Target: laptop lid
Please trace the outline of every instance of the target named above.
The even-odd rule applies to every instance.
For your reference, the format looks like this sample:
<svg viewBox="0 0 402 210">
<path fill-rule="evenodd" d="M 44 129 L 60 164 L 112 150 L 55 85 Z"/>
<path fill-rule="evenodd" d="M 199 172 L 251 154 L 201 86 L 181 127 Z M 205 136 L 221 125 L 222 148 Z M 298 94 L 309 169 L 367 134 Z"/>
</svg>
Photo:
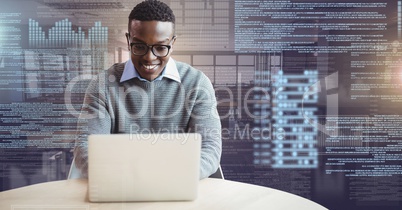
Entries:
<svg viewBox="0 0 402 210">
<path fill-rule="evenodd" d="M 193 200 L 197 197 L 198 189 L 201 142 L 201 138 L 200 134 L 192 133 L 175 133 L 151 134 L 97 134 L 88 136 L 88 168 L 89 200 L 93 202 L 128 201 L 163 201 L 186 200 Z"/>
</svg>

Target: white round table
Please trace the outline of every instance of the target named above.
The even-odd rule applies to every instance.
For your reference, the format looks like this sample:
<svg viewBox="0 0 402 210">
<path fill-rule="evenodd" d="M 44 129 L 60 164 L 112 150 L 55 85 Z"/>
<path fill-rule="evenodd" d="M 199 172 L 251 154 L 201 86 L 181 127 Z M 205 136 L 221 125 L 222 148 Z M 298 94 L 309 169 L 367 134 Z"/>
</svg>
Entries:
<svg viewBox="0 0 402 210">
<path fill-rule="evenodd" d="M 302 197 L 271 188 L 231 181 L 219 179 L 208 178 L 200 181 L 199 186 L 199 194 L 197 199 L 193 201 L 173 202 L 137 202 L 115 203 L 92 203 L 88 201 L 87 184 L 87 180 L 83 179 L 73 179 L 43 183 L 5 191 L 0 193 L 0 209 L 3 210 L 106 210 L 144 209 L 149 210 L 155 209 L 159 210 L 164 209 L 195 209 L 209 210 L 214 209 L 225 209 L 232 210 L 239 209 L 256 210 L 261 209 L 268 210 L 322 210 L 327 209 L 320 205 Z"/>
</svg>

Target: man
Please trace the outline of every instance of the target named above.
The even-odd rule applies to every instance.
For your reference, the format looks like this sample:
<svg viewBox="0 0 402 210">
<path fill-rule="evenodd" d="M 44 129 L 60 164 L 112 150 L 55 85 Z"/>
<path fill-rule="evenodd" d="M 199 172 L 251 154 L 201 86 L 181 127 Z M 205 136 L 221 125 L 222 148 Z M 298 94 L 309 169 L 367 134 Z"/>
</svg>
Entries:
<svg viewBox="0 0 402 210">
<path fill-rule="evenodd" d="M 76 166 L 81 172 L 81 177 L 87 177 L 88 164 L 87 159 L 87 134 L 162 132 L 197 132 L 201 134 L 202 138 L 200 178 L 206 178 L 218 169 L 221 153 L 221 125 L 217 111 L 214 90 L 210 81 L 203 73 L 186 64 L 174 60 L 170 57 L 176 40 L 175 31 L 175 17 L 171 9 L 164 3 L 154 0 L 147 0 L 134 7 L 129 16 L 128 32 L 126 35 L 128 47 L 131 53 L 130 61 L 113 65 L 108 71 L 100 74 L 90 83 L 86 93 L 80 119 L 80 123 L 85 123 L 87 130 L 80 130 L 74 153 Z"/>
</svg>

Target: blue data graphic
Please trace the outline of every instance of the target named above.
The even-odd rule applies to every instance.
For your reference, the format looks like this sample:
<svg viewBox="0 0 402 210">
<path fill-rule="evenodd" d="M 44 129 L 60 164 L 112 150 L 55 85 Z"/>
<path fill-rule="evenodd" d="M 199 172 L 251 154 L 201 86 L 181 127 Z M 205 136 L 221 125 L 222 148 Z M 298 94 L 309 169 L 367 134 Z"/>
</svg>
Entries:
<svg viewBox="0 0 402 210">
<path fill-rule="evenodd" d="M 108 27 L 102 27 L 101 22 L 95 22 L 95 25 L 91 28 L 89 28 L 87 34 L 83 31 L 81 27 L 77 27 L 77 31 L 73 30 L 72 26 L 72 22 L 66 19 L 56 22 L 54 26 L 48 30 L 47 36 L 46 38 L 46 34 L 38 22 L 32 19 L 29 19 L 29 47 L 34 48 L 51 48 L 71 46 L 75 46 L 84 47 L 91 44 L 103 45 L 107 45 L 108 41 Z"/>
</svg>

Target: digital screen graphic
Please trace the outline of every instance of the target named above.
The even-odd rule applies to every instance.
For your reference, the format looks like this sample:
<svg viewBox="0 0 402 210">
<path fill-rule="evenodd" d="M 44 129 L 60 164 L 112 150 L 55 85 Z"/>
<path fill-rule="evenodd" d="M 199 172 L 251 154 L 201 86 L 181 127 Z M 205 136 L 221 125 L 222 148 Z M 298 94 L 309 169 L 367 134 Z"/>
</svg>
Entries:
<svg viewBox="0 0 402 210">
<path fill-rule="evenodd" d="M 176 60 L 188 63 L 206 74 L 214 85 L 222 127 L 223 148 L 221 162 L 225 179 L 274 188 L 304 197 L 331 209 L 347 210 L 402 209 L 402 0 L 164 0 L 176 14 L 176 40 L 172 57 Z M 87 85 L 96 74 L 105 70 L 115 63 L 125 62 L 130 58 L 125 36 L 130 11 L 140 0 L 121 1 L 107 0 L 96 1 L 44 0 L 0 0 L 0 192 L 37 183 L 66 179 L 71 163 L 78 117 Z"/>
</svg>

